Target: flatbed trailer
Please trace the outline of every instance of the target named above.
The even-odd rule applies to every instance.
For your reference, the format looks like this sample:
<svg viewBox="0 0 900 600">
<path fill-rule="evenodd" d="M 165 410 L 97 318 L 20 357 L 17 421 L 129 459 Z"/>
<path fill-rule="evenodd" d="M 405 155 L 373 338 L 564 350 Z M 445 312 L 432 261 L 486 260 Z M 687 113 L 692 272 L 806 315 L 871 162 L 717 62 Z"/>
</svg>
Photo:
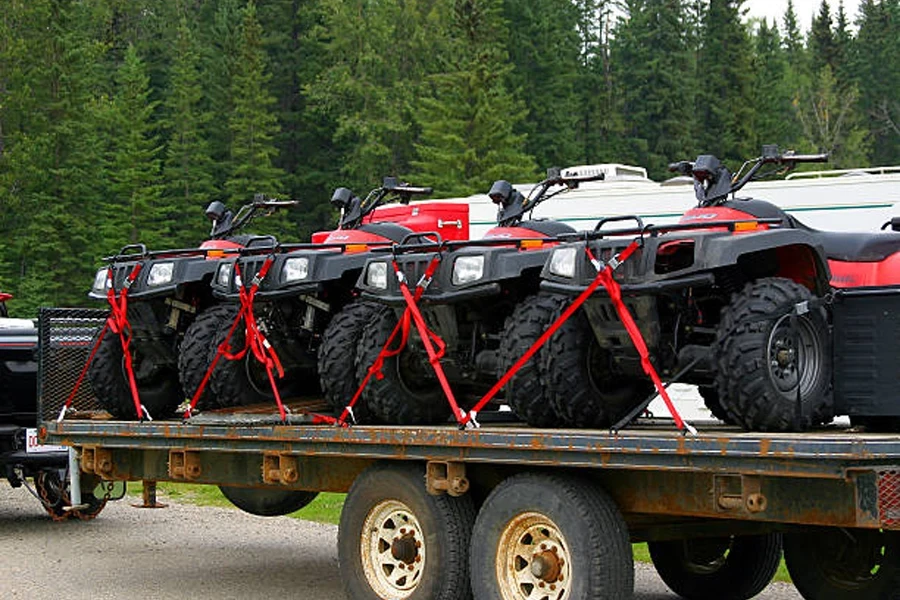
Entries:
<svg viewBox="0 0 900 600">
<path fill-rule="evenodd" d="M 309 502 L 320 491 L 347 492 L 338 535 L 339 567 L 350 599 L 507 600 L 629 598 L 633 588 L 632 542 L 647 541 L 654 564 L 664 581 L 681 597 L 710 600 L 751 598 L 769 584 L 783 553 L 792 578 L 804 599 L 898 598 L 900 587 L 900 435 L 864 433 L 840 425 L 804 434 L 750 434 L 716 422 L 697 423 L 698 435 L 681 435 L 668 419 L 643 419 L 626 430 L 536 429 L 497 419 L 478 428 L 312 425 L 295 413 L 285 424 L 274 413 L 274 406 L 254 411 L 207 411 L 187 420 L 131 422 L 102 419 L 91 409 L 57 421 L 58 403 L 72 385 L 73 375 L 41 363 L 57 375 L 42 378 L 43 435 L 46 442 L 74 447 L 83 472 L 111 481 L 171 481 L 218 485 L 237 506 L 256 514 L 284 514 Z"/>
</svg>

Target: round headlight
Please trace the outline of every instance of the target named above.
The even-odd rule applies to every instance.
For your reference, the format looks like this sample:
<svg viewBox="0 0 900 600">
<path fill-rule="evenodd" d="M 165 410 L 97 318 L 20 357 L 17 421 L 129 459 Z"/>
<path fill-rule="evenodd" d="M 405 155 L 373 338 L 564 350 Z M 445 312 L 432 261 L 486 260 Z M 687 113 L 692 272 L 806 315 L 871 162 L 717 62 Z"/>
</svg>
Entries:
<svg viewBox="0 0 900 600">
<path fill-rule="evenodd" d="M 477 255 L 475 256 L 462 256 L 457 258 L 454 263 L 453 271 L 451 280 L 454 285 L 460 285 L 472 282 L 481 279 L 484 273 L 484 255 Z"/>
<path fill-rule="evenodd" d="M 371 287 L 378 289 L 387 289 L 387 280 L 388 266 L 386 262 L 370 262 L 366 271 L 366 284 Z"/>
<path fill-rule="evenodd" d="M 108 273 L 108 268 L 101 268 L 96 272 L 94 281 L 92 287 L 92 291 L 102 294 L 106 292 L 107 288 L 108 280 L 107 281 Z"/>
<path fill-rule="evenodd" d="M 574 278 L 575 274 L 575 264 L 577 253 L 577 248 L 573 247 L 555 249 L 551 255 L 549 269 L 550 273 L 561 277 Z"/>
<path fill-rule="evenodd" d="M 165 262 L 163 263 L 156 263 L 152 265 L 148 276 L 147 283 L 150 286 L 164 285 L 172 281 L 174 274 L 174 262 Z"/>
<path fill-rule="evenodd" d="M 283 281 L 288 282 L 303 280 L 309 276 L 309 257 L 293 257 L 286 260 L 282 270 L 283 276 Z"/>
</svg>

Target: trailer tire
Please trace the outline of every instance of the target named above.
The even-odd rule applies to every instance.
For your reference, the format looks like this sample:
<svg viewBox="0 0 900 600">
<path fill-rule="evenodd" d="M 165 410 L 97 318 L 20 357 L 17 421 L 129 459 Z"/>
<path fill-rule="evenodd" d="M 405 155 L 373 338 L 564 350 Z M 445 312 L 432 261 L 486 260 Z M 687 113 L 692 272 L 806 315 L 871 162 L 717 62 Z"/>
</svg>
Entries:
<svg viewBox="0 0 900 600">
<path fill-rule="evenodd" d="M 833 419 L 833 407 L 831 381 L 831 356 L 826 315 L 823 308 L 814 308 L 797 318 L 800 347 L 795 349 L 788 315 L 782 314 L 792 306 L 813 299 L 808 289 L 788 279 L 780 278 L 765 278 L 748 284 L 722 311 L 713 353 L 718 357 L 716 387 L 723 410 L 741 427 L 754 431 L 802 431 Z M 796 423 L 796 387 L 799 383 L 801 398 L 801 417 Z"/>
<path fill-rule="evenodd" d="M 467 555 L 472 526 L 475 519 L 475 509 L 470 495 L 455 497 L 447 495 L 432 496 L 424 489 L 425 471 L 421 465 L 376 465 L 368 469 L 356 478 L 347 496 L 341 513 L 338 538 L 338 561 L 345 589 L 350 600 L 469 600 L 471 596 Z"/>
<path fill-rule="evenodd" d="M 536 294 L 527 298 L 516 306 L 511 316 L 507 319 L 501 341 L 499 355 L 500 371 L 499 376 L 503 376 L 513 365 L 541 336 L 567 300 L 563 295 Z M 505 399 L 511 410 L 528 424 L 535 427 L 550 427 L 560 424 L 560 419 L 546 393 L 546 387 L 543 383 L 545 367 L 548 358 L 545 344 L 507 383 Z"/>
<path fill-rule="evenodd" d="M 370 378 L 363 392 L 362 399 L 375 418 L 382 423 L 404 425 L 422 425 L 439 423 L 447 420 L 451 411 L 438 383 L 431 373 L 431 368 L 427 360 L 420 360 L 419 354 L 408 345 L 399 354 L 385 358 L 382 367 L 381 378 L 374 376 Z M 369 368 L 373 365 L 398 321 L 394 310 L 383 306 L 364 329 L 360 341 L 357 369 L 357 381 L 363 381 Z M 411 374 L 414 368 L 417 373 Z M 413 381 L 418 383 L 414 388 Z"/>
<path fill-rule="evenodd" d="M 225 498 L 235 506 L 246 513 L 258 516 L 283 516 L 304 508 L 318 496 L 318 492 L 308 491 L 288 490 L 273 488 L 250 488 L 226 486 L 218 486 Z"/>
<path fill-rule="evenodd" d="M 187 399 L 192 400 L 193 396 L 203 379 L 217 352 L 217 345 L 215 341 L 223 327 L 227 332 L 237 313 L 237 306 L 223 304 L 210 307 L 199 314 L 187 329 L 180 347 L 178 359 L 179 378 Z M 196 407 L 201 408 L 217 405 L 208 383 Z"/>
<path fill-rule="evenodd" d="M 547 347 L 548 394 L 556 412 L 566 424 L 577 427 L 608 427 L 629 413 L 637 404 L 646 399 L 653 390 L 653 385 L 649 379 L 616 373 L 609 352 L 601 348 L 583 310 L 578 310 L 561 326 L 550 340 Z"/>
<path fill-rule="evenodd" d="M 323 397 L 338 417 L 341 414 L 356 392 L 361 379 L 357 377 L 358 349 L 365 325 L 373 320 L 379 312 L 379 305 L 369 302 L 351 302 L 334 316 L 324 331 L 318 353 L 318 371 Z M 361 396 L 353 408 L 353 417 L 356 423 L 371 423 L 374 419 Z"/>
<path fill-rule="evenodd" d="M 784 556 L 787 569 L 796 588 L 805 600 L 847 600 L 865 598 L 875 600 L 895 600 L 900 597 L 900 533 L 887 531 L 854 529 L 848 530 L 836 527 L 825 527 L 806 532 L 784 535 Z"/>
<path fill-rule="evenodd" d="M 569 600 L 616 600 L 633 596 L 634 570 L 631 546 L 626 524 L 614 502 L 604 491 L 587 481 L 567 476 L 524 473 L 507 478 L 493 490 L 480 509 L 472 535 L 470 569 L 475 600 L 526 600 L 541 584 L 552 598 L 565 597 Z"/>
<path fill-rule="evenodd" d="M 122 420 L 142 418 L 145 415 L 136 415 L 128 377 L 125 371 L 124 354 L 118 334 L 107 330 L 97 349 L 88 371 L 88 379 L 99 404 L 114 417 Z M 150 376 L 141 377 L 142 369 L 140 353 L 135 351 L 135 344 L 132 340 L 133 370 L 135 374 L 140 401 L 152 418 L 165 418 L 173 415 L 184 399 L 184 395 L 178 383 L 177 367 L 173 364 L 149 366 Z"/>
<path fill-rule="evenodd" d="M 722 538 L 698 538 L 648 543 L 651 559 L 660 577 L 673 592 L 688 600 L 746 600 L 759 594 L 772 580 L 780 563 L 782 546 L 781 534 L 742 536 L 733 536 Z"/>
</svg>

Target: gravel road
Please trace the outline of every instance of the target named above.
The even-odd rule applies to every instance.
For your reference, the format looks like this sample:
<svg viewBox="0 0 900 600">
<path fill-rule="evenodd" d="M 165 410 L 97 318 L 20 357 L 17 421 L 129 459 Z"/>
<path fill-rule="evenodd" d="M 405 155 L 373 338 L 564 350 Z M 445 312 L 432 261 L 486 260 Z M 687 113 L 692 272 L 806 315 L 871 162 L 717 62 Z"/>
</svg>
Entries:
<svg viewBox="0 0 900 600">
<path fill-rule="evenodd" d="M 336 552 L 337 527 L 283 517 L 273 518 L 252 517 L 235 509 L 204 507 L 172 503 L 162 509 L 140 509 L 132 507 L 133 497 L 109 504 L 95 521 L 53 523 L 30 494 L 0 481 L 0 541 L 3 553 L 0 598 L 19 598 L 31 600 L 175 599 L 220 600 L 266 598 L 288 598 L 326 600 L 345 600 L 339 579 Z M 676 597 L 661 582 L 650 565 L 637 564 L 635 600 L 669 600 Z M 757 598 L 764 600 L 799 600 L 800 596 L 787 584 L 773 584 Z"/>
</svg>

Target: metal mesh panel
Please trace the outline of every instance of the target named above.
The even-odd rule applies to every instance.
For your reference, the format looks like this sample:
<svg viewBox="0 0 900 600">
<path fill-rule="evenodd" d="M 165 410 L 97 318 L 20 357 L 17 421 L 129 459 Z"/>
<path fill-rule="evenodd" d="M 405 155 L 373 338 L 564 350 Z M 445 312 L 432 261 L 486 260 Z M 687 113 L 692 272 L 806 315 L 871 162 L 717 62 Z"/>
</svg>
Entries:
<svg viewBox="0 0 900 600">
<path fill-rule="evenodd" d="M 900 470 L 886 470 L 878 472 L 878 492 L 879 518 L 882 525 L 888 528 L 896 528 L 900 523 Z"/>
<path fill-rule="evenodd" d="M 39 312 L 39 407 L 42 421 L 55 420 L 73 390 L 90 354 L 95 334 L 103 327 L 109 311 L 101 309 L 69 309 L 45 308 Z M 80 412 L 102 410 L 94 395 L 89 382 L 84 378 L 75 396 L 72 407 Z"/>
</svg>

